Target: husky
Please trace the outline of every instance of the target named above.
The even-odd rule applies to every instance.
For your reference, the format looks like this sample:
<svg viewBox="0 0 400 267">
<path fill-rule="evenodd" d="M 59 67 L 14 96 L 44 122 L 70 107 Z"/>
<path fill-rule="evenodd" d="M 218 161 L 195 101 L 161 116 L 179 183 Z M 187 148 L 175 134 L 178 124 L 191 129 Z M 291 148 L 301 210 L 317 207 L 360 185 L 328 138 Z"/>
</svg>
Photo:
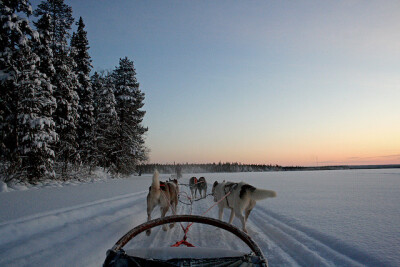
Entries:
<svg viewBox="0 0 400 267">
<path fill-rule="evenodd" d="M 204 177 L 200 177 L 198 180 L 197 184 L 196 185 L 200 195 L 200 197 L 205 198 L 207 194 L 207 186 L 206 179 Z M 202 193 L 202 192 L 204 192 L 204 197 Z"/>
<path fill-rule="evenodd" d="M 189 180 L 189 186 L 191 193 L 192 199 L 194 194 L 195 198 L 197 194 L 197 185 L 198 179 L 195 177 L 191 177 Z"/>
<path fill-rule="evenodd" d="M 214 202 L 218 202 L 220 200 L 229 192 L 231 192 L 225 199 L 218 203 L 219 211 L 219 220 L 222 220 L 223 212 L 224 208 L 232 209 L 230 215 L 229 222 L 231 225 L 235 215 L 240 219 L 242 223 L 242 227 L 243 231 L 247 233 L 246 224 L 248 218 L 257 201 L 263 199 L 276 197 L 276 192 L 271 190 L 259 189 L 252 186 L 243 182 L 238 183 L 228 182 L 223 181 L 221 184 L 215 181 L 212 188 L 212 194 L 214 198 Z"/>
<path fill-rule="evenodd" d="M 159 174 L 157 170 L 153 173 L 152 183 L 149 188 L 149 192 L 147 196 L 147 209 L 148 221 L 151 220 L 151 214 L 153 210 L 156 206 L 160 205 L 161 217 L 163 219 L 171 206 L 173 208 L 172 212 L 175 213 L 177 208 L 178 200 L 179 189 L 177 180 L 175 179 L 169 181 L 163 182 L 159 182 Z M 146 235 L 150 236 L 151 232 L 150 229 L 146 231 Z M 167 230 L 167 226 L 163 224 L 163 230 L 165 231 Z M 170 228 L 174 227 L 174 223 L 170 224 Z"/>
</svg>

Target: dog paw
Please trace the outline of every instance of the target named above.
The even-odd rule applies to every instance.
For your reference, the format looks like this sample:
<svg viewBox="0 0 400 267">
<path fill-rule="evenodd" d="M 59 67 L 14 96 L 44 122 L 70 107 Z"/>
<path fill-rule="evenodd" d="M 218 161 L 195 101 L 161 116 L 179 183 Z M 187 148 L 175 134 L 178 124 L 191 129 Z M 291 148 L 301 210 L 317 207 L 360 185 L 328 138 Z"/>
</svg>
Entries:
<svg viewBox="0 0 400 267">
<path fill-rule="evenodd" d="M 148 237 L 151 233 L 151 230 L 146 230 L 146 234 Z"/>
<path fill-rule="evenodd" d="M 163 225 L 162 229 L 164 230 L 162 231 L 167 231 L 167 226 Z"/>
<path fill-rule="evenodd" d="M 174 227 L 175 224 L 172 223 L 169 225 L 170 229 Z"/>
</svg>

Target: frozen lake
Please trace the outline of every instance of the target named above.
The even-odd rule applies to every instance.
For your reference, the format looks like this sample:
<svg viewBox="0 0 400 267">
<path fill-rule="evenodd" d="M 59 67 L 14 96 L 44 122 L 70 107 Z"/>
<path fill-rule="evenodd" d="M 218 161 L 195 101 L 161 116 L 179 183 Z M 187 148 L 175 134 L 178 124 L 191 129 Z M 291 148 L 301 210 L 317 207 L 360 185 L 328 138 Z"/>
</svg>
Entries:
<svg viewBox="0 0 400 267">
<path fill-rule="evenodd" d="M 278 194 L 278 198 L 260 201 L 251 216 L 256 216 L 258 207 L 262 206 L 266 213 L 277 221 L 285 223 L 297 234 L 305 234 L 346 255 L 364 264 L 373 265 L 400 266 L 400 169 L 380 169 L 378 170 L 347 170 L 284 172 L 215 174 L 211 175 L 218 180 L 224 180 L 245 181 L 258 187 L 275 190 Z"/>
<path fill-rule="evenodd" d="M 400 168 L 379 170 L 350 170 L 248 173 L 206 173 L 193 175 L 207 177 L 209 193 L 215 180 L 245 181 L 257 187 L 276 190 L 278 197 L 259 201 L 250 216 L 247 225 L 249 233 L 265 254 L 271 266 L 400 266 Z M 28 189 L 0 193 L 0 266 L 100 266 L 104 260 L 106 251 L 124 234 L 134 227 L 146 221 L 146 197 L 152 176 L 147 174 L 140 177 L 131 177 L 127 179 L 111 179 L 86 183 L 71 182 L 46 184 Z M 214 247 L 238 250 L 247 249 L 239 240 L 231 235 L 206 226 L 194 224 L 188 234 L 188 241 L 199 247 Z M 182 238 L 182 230 L 178 226 L 165 232 L 160 228 L 155 229 L 150 237 L 141 235 L 133 242 L 127 244 L 127 248 L 138 248 L 170 246 Z M 214 202 L 210 196 L 206 199 L 195 202 L 192 207 L 178 204 L 178 214 L 203 214 Z M 217 218 L 218 208 L 209 210 L 206 216 Z M 192 174 L 185 174 L 180 183 L 187 183 Z M 241 227 L 241 223 L 236 217 L 232 224 Z M 224 221 L 228 220 L 230 211 L 225 210 Z M 157 208 L 153 213 L 153 218 L 160 216 Z M 170 174 L 161 174 L 161 180 L 168 178 Z M 181 185 L 181 191 L 188 191 L 187 187 Z"/>
</svg>

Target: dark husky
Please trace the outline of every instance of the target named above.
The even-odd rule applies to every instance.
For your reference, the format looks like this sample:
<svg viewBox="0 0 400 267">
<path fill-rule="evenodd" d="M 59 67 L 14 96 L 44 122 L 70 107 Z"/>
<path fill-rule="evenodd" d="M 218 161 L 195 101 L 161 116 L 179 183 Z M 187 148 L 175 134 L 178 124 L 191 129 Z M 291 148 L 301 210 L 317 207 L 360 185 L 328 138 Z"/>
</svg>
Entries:
<svg viewBox="0 0 400 267">
<path fill-rule="evenodd" d="M 178 202 L 178 198 L 179 190 L 178 183 L 176 179 L 166 182 L 159 182 L 159 174 L 157 170 L 153 173 L 152 184 L 149 188 L 149 192 L 147 196 L 147 209 L 148 221 L 151 220 L 151 214 L 154 208 L 160 204 L 161 218 L 164 218 L 170 207 L 170 205 L 173 209 L 172 213 L 176 212 Z M 147 230 L 145 234 L 149 235 L 151 234 L 151 230 Z M 165 231 L 167 230 L 167 226 L 163 224 L 163 230 Z M 170 224 L 171 229 L 175 224 Z"/>
<path fill-rule="evenodd" d="M 198 181 L 196 177 L 191 177 L 189 181 L 189 186 L 191 193 L 192 199 L 194 194 L 195 198 L 197 194 L 197 183 Z"/>
<path fill-rule="evenodd" d="M 200 196 L 201 197 L 205 198 L 207 194 L 207 186 L 206 179 L 204 177 L 200 177 L 198 180 L 197 185 L 196 183 L 197 187 L 197 188 L 199 192 Z M 204 195 L 201 193 L 204 192 Z"/>
</svg>

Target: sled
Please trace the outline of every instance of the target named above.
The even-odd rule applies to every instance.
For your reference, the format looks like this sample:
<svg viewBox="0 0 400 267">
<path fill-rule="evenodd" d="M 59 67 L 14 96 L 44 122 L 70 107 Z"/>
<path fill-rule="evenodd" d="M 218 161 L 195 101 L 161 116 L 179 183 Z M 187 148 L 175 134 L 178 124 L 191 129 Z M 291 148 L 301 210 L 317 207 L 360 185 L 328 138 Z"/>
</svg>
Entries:
<svg viewBox="0 0 400 267">
<path fill-rule="evenodd" d="M 268 267 L 267 261 L 258 245 L 246 233 L 234 226 L 225 222 L 215 219 L 207 217 L 192 215 L 174 215 L 171 216 L 152 220 L 135 227 L 118 240 L 114 246 L 108 251 L 103 267 L 135 266 L 199 266 L 203 267 L 208 266 L 238 266 L 242 267 L 253 266 Z M 214 226 L 225 230 L 233 234 L 247 245 L 251 250 L 250 254 L 233 250 L 210 248 L 184 247 L 171 247 L 136 249 L 124 250 L 123 247 L 136 236 L 149 229 L 162 225 L 177 222 L 188 222 L 204 224 Z M 186 242 L 186 233 L 183 242 L 190 243 Z"/>
</svg>

